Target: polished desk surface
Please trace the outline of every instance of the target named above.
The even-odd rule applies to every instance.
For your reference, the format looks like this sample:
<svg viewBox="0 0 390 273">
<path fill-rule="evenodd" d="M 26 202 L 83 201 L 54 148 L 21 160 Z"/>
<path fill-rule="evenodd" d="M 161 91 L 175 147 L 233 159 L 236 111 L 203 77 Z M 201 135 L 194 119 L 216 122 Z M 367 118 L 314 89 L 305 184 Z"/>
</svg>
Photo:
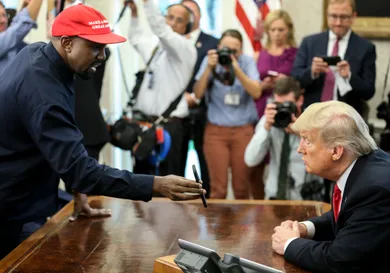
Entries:
<svg viewBox="0 0 390 273">
<path fill-rule="evenodd" d="M 208 208 L 203 208 L 201 201 L 185 202 L 173 202 L 163 199 L 155 199 L 148 203 L 102 197 L 93 197 L 89 199 L 92 206 L 112 209 L 112 217 L 90 219 L 81 216 L 76 222 L 69 222 L 68 218 L 72 212 L 73 203 L 69 204 L 47 222 L 45 226 L 31 236 L 0 262 L 0 272 L 73 272 L 117 272 L 152 273 L 155 260 L 159 257 L 176 254 L 180 251 L 176 241 L 180 238 L 191 241 L 217 251 L 221 257 L 227 252 L 276 268 L 285 272 L 306 272 L 285 261 L 282 257 L 272 251 L 270 238 L 275 226 L 288 219 L 302 220 L 321 214 L 329 208 L 326 203 L 307 201 L 257 201 L 249 200 L 241 201 L 213 200 L 208 202 Z"/>
</svg>

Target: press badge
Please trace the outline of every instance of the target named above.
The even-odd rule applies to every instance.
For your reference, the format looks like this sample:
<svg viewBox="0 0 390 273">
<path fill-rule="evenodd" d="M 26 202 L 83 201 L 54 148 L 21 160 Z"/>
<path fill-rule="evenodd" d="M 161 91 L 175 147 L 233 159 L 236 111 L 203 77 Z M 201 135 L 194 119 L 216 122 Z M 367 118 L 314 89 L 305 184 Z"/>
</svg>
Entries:
<svg viewBox="0 0 390 273">
<path fill-rule="evenodd" d="M 240 104 L 240 95 L 238 93 L 230 92 L 226 94 L 224 98 L 224 102 L 227 106 L 228 105 L 236 106 Z"/>
</svg>

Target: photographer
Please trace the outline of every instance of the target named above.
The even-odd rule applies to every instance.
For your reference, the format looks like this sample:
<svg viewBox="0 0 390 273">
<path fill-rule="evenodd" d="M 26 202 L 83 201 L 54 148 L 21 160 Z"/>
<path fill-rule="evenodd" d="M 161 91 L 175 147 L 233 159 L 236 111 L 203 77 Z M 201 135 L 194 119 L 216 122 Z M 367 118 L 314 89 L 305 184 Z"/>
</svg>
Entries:
<svg viewBox="0 0 390 273">
<path fill-rule="evenodd" d="M 302 199 L 300 192 L 301 187 L 305 179 L 305 168 L 304 163 L 297 151 L 300 140 L 299 136 L 293 133 L 290 128 L 301 112 L 303 101 L 302 91 L 299 83 L 290 77 L 280 78 L 276 83 L 273 93 L 273 102 L 267 104 L 264 115 L 260 120 L 256 127 L 255 134 L 246 148 L 245 155 L 245 163 L 250 167 L 255 166 L 263 161 L 266 154 L 270 151 L 270 157 L 269 172 L 265 187 L 265 195 L 267 199 L 298 200 Z"/>
<path fill-rule="evenodd" d="M 129 34 L 129 40 L 146 63 L 151 62 L 147 68 L 133 110 L 141 112 L 148 117 L 148 120 L 156 121 L 184 91 L 191 78 L 197 55 L 195 45 L 183 35 L 191 32 L 192 18 L 192 11 L 182 4 L 174 4 L 168 7 L 165 19 L 154 5 L 152 0 L 143 0 L 146 17 L 152 31 L 157 38 L 158 42 L 140 26 L 137 7 L 133 0 L 127 3 L 131 10 L 131 24 Z M 180 174 L 180 165 L 182 130 L 182 119 L 188 115 L 188 105 L 184 94 L 171 115 L 162 123 L 164 130 L 168 131 L 173 141 L 166 158 L 159 167 L 160 174 Z M 147 159 L 141 160 L 136 159 L 135 172 L 146 174 L 155 174 L 156 168 Z"/>
<path fill-rule="evenodd" d="M 233 191 L 236 199 L 244 199 L 249 198 L 249 169 L 244 162 L 244 151 L 253 134 L 254 124 L 257 120 L 257 116 L 254 99 L 259 98 L 261 94 L 259 76 L 255 62 L 252 57 L 242 54 L 242 36 L 237 30 L 229 29 L 223 33 L 218 45 L 218 50 L 209 50 L 208 55 L 203 61 L 196 77 L 197 82 L 194 87 L 195 96 L 200 100 L 206 93 L 206 99 L 208 103 L 207 116 L 208 123 L 205 130 L 203 147 L 210 176 L 211 198 L 226 198 L 228 175 L 228 168 L 231 166 Z"/>
<path fill-rule="evenodd" d="M 4 5 L 0 0 L 0 75 L 3 72 L 16 55 L 25 45 L 23 41 L 24 38 L 29 32 L 32 28 L 37 26 L 36 23 L 40 8 L 42 4 L 42 0 L 31 0 L 26 7 L 21 10 L 13 19 L 9 27 L 8 26 L 9 15 L 7 13 Z"/>
</svg>

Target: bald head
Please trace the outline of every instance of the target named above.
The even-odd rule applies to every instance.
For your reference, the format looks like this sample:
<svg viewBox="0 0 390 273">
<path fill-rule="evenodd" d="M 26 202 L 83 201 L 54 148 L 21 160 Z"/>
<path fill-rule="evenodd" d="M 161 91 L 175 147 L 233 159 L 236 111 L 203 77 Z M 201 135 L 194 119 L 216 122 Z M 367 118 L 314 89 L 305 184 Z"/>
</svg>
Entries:
<svg viewBox="0 0 390 273">
<path fill-rule="evenodd" d="M 186 33 L 186 29 L 187 25 L 190 21 L 191 17 L 191 11 L 185 6 L 181 4 L 175 4 L 168 7 L 166 18 L 166 23 L 177 33 L 183 35 Z"/>
</svg>

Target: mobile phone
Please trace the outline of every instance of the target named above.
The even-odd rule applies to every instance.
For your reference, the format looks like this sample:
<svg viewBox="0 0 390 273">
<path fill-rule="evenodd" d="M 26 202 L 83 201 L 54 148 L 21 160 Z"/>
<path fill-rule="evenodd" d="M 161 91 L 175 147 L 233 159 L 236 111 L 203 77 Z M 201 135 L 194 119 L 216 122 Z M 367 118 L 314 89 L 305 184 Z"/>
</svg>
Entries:
<svg viewBox="0 0 390 273">
<path fill-rule="evenodd" d="M 278 72 L 270 70 L 269 69 L 267 73 L 269 76 L 276 77 L 280 74 Z"/>
<path fill-rule="evenodd" d="M 196 182 L 200 183 L 200 179 L 195 165 L 192 165 L 192 168 L 193 172 Z M 206 209 L 207 206 L 206 199 L 204 194 L 202 194 L 201 197 L 203 204 L 203 205 Z"/>
<path fill-rule="evenodd" d="M 338 62 L 342 61 L 341 60 L 340 56 L 325 56 L 321 57 L 323 60 L 325 62 L 330 66 L 336 66 Z"/>
</svg>

